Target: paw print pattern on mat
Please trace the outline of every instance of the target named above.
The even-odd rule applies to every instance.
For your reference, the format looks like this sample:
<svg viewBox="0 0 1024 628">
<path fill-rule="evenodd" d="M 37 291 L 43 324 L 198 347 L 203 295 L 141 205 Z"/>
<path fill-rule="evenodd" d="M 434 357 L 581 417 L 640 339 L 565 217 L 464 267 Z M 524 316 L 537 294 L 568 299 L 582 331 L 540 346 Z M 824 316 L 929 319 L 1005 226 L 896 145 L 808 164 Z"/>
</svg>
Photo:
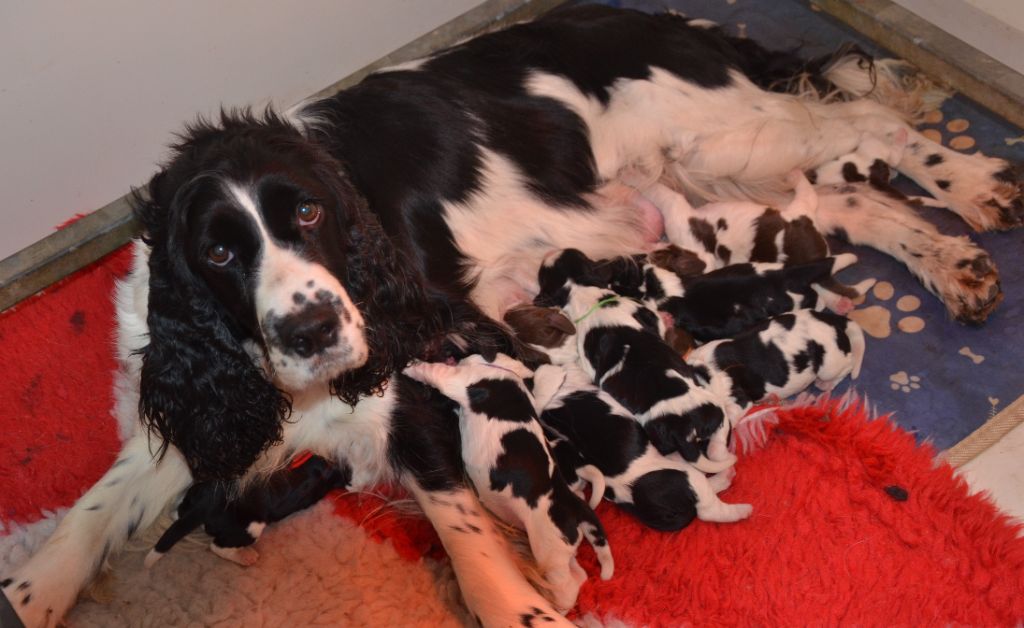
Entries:
<svg viewBox="0 0 1024 628">
<path fill-rule="evenodd" d="M 892 283 L 885 281 L 878 281 L 870 292 L 876 300 L 881 303 L 856 310 L 850 313 L 849 317 L 860 325 L 868 335 L 874 338 L 888 338 L 892 332 L 891 318 L 892 312 L 887 304 L 895 295 L 895 288 Z M 916 316 L 906 316 L 899 319 L 896 326 L 901 332 L 911 334 L 917 333 L 923 330 L 926 324 L 923 318 Z M 913 295 L 905 295 L 896 300 L 895 307 L 899 312 L 910 313 L 917 311 L 921 305 L 920 299 Z M 865 300 L 861 298 L 855 304 L 862 304 Z"/>
<path fill-rule="evenodd" d="M 901 390 L 905 393 L 909 393 L 912 390 L 920 389 L 921 378 L 916 375 L 909 375 L 904 371 L 900 371 L 890 376 L 890 385 L 893 390 Z"/>
</svg>

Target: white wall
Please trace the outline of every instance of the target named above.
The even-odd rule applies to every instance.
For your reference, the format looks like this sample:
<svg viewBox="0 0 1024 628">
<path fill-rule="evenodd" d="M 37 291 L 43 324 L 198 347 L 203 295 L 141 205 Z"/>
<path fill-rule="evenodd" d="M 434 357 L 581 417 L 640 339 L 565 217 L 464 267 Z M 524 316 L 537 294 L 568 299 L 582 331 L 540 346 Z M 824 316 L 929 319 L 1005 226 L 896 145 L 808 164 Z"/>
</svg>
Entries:
<svg viewBox="0 0 1024 628">
<path fill-rule="evenodd" d="M 950 34 L 1024 75 L 1024 0 L 895 0 L 895 2 Z"/>
<path fill-rule="evenodd" d="M 198 112 L 215 112 L 220 105 L 290 105 L 477 5 L 482 0 L 187 0 L 93 0 L 85 3 L 62 0 L 0 0 L 0 260 L 48 234 L 55 226 L 75 214 L 90 212 L 145 181 L 159 162 L 172 133 Z"/>
</svg>

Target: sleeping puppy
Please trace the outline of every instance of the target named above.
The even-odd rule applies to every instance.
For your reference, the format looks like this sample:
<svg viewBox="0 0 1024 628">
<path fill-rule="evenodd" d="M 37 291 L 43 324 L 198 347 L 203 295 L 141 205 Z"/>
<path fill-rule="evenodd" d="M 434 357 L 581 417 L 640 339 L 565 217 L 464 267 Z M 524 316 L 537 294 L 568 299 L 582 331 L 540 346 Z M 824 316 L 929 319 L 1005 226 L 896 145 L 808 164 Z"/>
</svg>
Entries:
<svg viewBox="0 0 1024 628">
<path fill-rule="evenodd" d="M 814 382 L 823 391 L 830 390 L 849 374 L 854 380 L 858 377 L 864 356 L 865 346 L 863 331 L 857 323 L 832 313 L 809 310 L 800 310 L 778 316 L 732 338 L 708 343 L 692 351 L 690 359 L 702 376 L 722 387 L 730 388 L 733 401 L 746 408 L 770 395 L 785 398 L 802 391 Z"/>
<path fill-rule="evenodd" d="M 571 349 L 557 357 L 569 363 L 575 359 L 594 383 L 629 410 L 643 425 L 653 443 L 662 454 L 679 452 L 685 460 L 703 472 L 716 473 L 732 465 L 736 459 L 727 452 L 728 422 L 723 397 L 701 386 L 682 357 L 663 341 L 664 325 L 660 317 L 637 300 L 619 296 L 605 288 L 580 283 L 593 281 L 594 263 L 577 250 L 567 249 L 546 258 L 539 274 L 541 290 L 537 300 L 559 306 L 578 329 L 575 355 Z"/>
<path fill-rule="evenodd" d="M 722 503 L 716 494 L 729 486 L 733 472 L 732 468 L 708 477 L 683 461 L 678 454 L 662 455 L 651 443 L 645 430 L 634 416 L 607 393 L 595 387 L 580 367 L 568 367 L 566 382 L 541 415 L 541 420 L 559 433 L 576 452 L 576 457 L 559 458 L 559 464 L 593 465 L 603 474 L 604 496 L 637 517 L 644 524 L 655 529 L 669 531 L 685 528 L 695 517 L 710 521 L 731 521 L 745 517 L 743 510 L 749 514 L 750 507 L 737 509 Z"/>
<path fill-rule="evenodd" d="M 663 315 L 667 325 L 702 341 L 729 337 L 773 316 L 797 309 L 826 307 L 843 315 L 853 308 L 852 298 L 863 294 L 875 283 L 872 278 L 847 288 L 835 281 L 832 275 L 857 261 L 855 255 L 847 253 L 799 264 L 785 265 L 778 263 L 750 263 L 734 264 L 697 276 L 679 276 L 654 264 L 628 258 L 607 261 L 599 264 L 612 291 L 640 299 Z"/>
<path fill-rule="evenodd" d="M 661 455 L 651 443 L 646 432 L 634 416 L 607 393 L 596 387 L 576 362 L 577 355 L 575 325 L 556 309 L 527 306 L 511 311 L 505 318 L 520 339 L 547 356 L 551 362 L 565 365 L 566 380 L 541 413 L 541 421 L 558 439 L 554 453 L 560 468 L 568 477 L 570 468 L 582 469 L 594 465 L 603 476 L 604 496 L 632 514 L 649 527 L 666 532 L 685 528 L 696 516 L 705 520 L 719 520 L 714 517 L 722 506 L 716 494 L 727 488 L 734 473 L 732 467 L 707 478 L 682 460 L 678 454 Z M 599 491 L 594 483 L 594 495 Z"/>
<path fill-rule="evenodd" d="M 862 139 L 856 151 L 821 165 L 806 173 L 809 180 L 816 185 L 823 185 L 871 181 L 888 184 L 895 172 L 892 168 L 902 160 L 908 139 L 907 129 L 900 129 L 891 138 L 869 136 Z"/>
<path fill-rule="evenodd" d="M 145 567 L 151 567 L 180 540 L 200 526 L 213 538 L 210 545 L 211 551 L 221 557 L 244 566 L 253 565 L 258 559 L 258 553 L 249 546 L 256 543 L 266 526 L 313 505 L 332 490 L 346 488 L 351 480 L 351 469 L 347 466 L 339 467 L 316 455 L 297 459 L 290 468 L 271 474 L 266 480 L 246 487 L 240 495 L 234 495 L 235 488 L 218 482 L 203 482 L 193 485 L 186 493 L 177 510 L 178 517 L 162 535 L 145 559 Z"/>
<path fill-rule="evenodd" d="M 670 242 L 697 254 L 710 270 L 741 262 L 802 262 L 823 258 L 829 253 L 826 241 L 816 227 L 817 194 L 803 173 L 795 169 L 787 178 L 795 193 L 789 205 L 780 210 L 749 201 L 715 201 L 694 209 L 683 195 L 660 183 L 641 184 L 641 193 L 661 210 L 665 223 L 665 234 Z"/>
<path fill-rule="evenodd" d="M 460 405 L 459 420 L 465 469 L 478 492 L 482 503 L 502 520 L 526 531 L 533 555 L 553 594 L 555 607 L 564 612 L 574 606 L 580 587 L 587 575 L 574 557 L 584 536 L 593 547 L 601 565 L 601 578 L 607 580 L 613 575 L 614 563 L 603 527 L 591 507 L 570 489 L 551 456 L 534 405 L 534 400 L 522 380 L 533 375 L 535 390 L 542 385 L 540 378 L 551 378 L 550 372 L 533 374 L 519 362 L 500 354 L 492 365 L 479 356 L 472 356 L 455 365 L 439 363 L 417 363 L 406 368 L 405 375 L 431 386 Z M 554 386 L 543 384 L 548 391 L 561 386 L 561 377 Z"/>
</svg>

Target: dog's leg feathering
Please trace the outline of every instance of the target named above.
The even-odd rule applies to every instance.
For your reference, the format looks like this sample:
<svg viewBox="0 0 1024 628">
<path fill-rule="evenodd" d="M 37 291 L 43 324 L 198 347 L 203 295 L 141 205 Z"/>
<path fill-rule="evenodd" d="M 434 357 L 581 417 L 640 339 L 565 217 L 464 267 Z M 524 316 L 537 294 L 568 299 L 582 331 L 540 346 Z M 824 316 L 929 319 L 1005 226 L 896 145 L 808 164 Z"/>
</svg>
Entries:
<svg viewBox="0 0 1024 628">
<path fill-rule="evenodd" d="M 128 441 L 110 470 L 74 505 L 42 548 L 12 574 L 3 589 L 26 628 L 56 626 L 71 608 L 80 592 L 103 566 L 108 556 L 138 532 L 150 526 L 191 482 L 191 475 L 183 459 L 175 448 L 170 448 L 161 461 L 154 460 L 146 435 L 138 435 Z"/>
<path fill-rule="evenodd" d="M 529 584 L 514 562 L 511 549 L 469 488 L 465 487 L 442 491 L 426 491 L 410 476 L 406 476 L 404 484 L 411 492 L 436 530 L 451 561 L 465 601 L 469 609 L 485 627 L 519 625 L 523 617 L 530 616 L 538 619 L 538 625 L 567 626 L 572 625 L 553 609 L 548 601 Z"/>
</svg>

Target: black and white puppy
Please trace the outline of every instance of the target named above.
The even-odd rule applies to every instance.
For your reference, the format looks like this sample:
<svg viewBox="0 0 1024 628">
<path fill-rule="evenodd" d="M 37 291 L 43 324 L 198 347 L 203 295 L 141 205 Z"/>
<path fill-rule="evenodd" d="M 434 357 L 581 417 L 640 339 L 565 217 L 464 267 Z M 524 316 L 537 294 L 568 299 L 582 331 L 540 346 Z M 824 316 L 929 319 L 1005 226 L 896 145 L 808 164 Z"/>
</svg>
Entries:
<svg viewBox="0 0 1024 628">
<path fill-rule="evenodd" d="M 628 293 L 633 292 L 664 315 L 667 323 L 684 330 L 701 342 L 730 337 L 773 316 L 798 309 L 827 307 L 841 314 L 853 308 L 852 297 L 861 295 L 873 285 L 874 279 L 865 280 L 840 293 L 833 291 L 834 274 L 856 262 L 856 255 L 846 253 L 798 264 L 786 265 L 779 263 L 746 263 L 734 264 L 694 277 L 679 277 L 663 269 L 645 266 L 643 283 L 630 291 L 625 288 L 623 281 L 613 281 L 612 285 Z"/>
<path fill-rule="evenodd" d="M 732 465 L 736 460 L 727 450 L 729 423 L 725 413 L 740 411 L 725 406 L 723 397 L 702 386 L 679 354 L 663 341 L 664 325 L 660 317 L 637 300 L 624 297 L 594 285 L 594 263 L 577 250 L 568 249 L 546 258 L 539 275 L 541 291 L 537 298 L 560 307 L 577 328 L 576 360 L 594 383 L 634 414 L 644 426 L 653 443 L 662 454 L 679 451 L 682 457 L 703 472 L 716 473 Z M 570 354 L 562 358 L 568 361 L 574 357 Z"/>
<path fill-rule="evenodd" d="M 694 350 L 688 359 L 713 383 L 731 390 L 733 400 L 745 408 L 771 395 L 785 398 L 800 392 L 814 383 L 822 390 L 829 391 L 849 374 L 854 380 L 858 377 L 866 347 L 863 332 L 857 323 L 830 312 L 820 312 L 804 309 L 778 316 L 732 338 L 708 343 Z"/>
<path fill-rule="evenodd" d="M 439 363 L 418 363 L 404 369 L 407 376 L 433 387 L 460 405 L 459 420 L 465 469 L 484 505 L 502 520 L 526 531 L 534 558 L 552 592 L 554 605 L 564 612 L 573 606 L 586 574 L 574 557 L 584 536 L 593 547 L 601 565 L 601 578 L 607 580 L 613 575 L 614 562 L 603 527 L 591 507 L 570 489 L 552 457 L 534 406 L 535 400 L 524 384 L 523 377 L 533 377 L 535 390 L 540 386 L 539 378 L 557 376 L 535 374 L 515 360 L 501 354 L 489 365 L 481 356 L 471 356 L 454 365 Z M 561 384 L 563 373 L 549 390 Z"/>
<path fill-rule="evenodd" d="M 599 468 L 583 459 L 577 447 L 563 434 L 554 429 L 542 420 L 542 426 L 549 450 L 558 468 L 570 489 L 582 498 L 586 499 L 584 489 L 589 485 L 591 489 L 591 494 L 588 503 L 592 509 L 596 509 L 605 493 L 606 487 L 604 475 Z"/>
<path fill-rule="evenodd" d="M 665 531 L 679 530 L 687 526 L 695 517 L 710 519 L 717 508 L 718 498 L 712 496 L 728 488 L 735 471 L 731 468 L 706 478 L 687 463 L 677 454 L 663 455 L 658 452 L 635 416 L 608 394 L 597 387 L 579 365 L 575 325 L 555 308 L 526 307 L 510 311 L 505 318 L 518 337 L 550 362 L 562 365 L 566 372 L 565 380 L 551 401 L 544 406 L 541 417 L 546 429 L 558 437 L 553 453 L 564 475 L 571 476 L 573 469 L 588 474 L 591 464 L 602 474 L 604 496 L 632 514 L 649 527 Z M 596 495 L 598 491 L 597 482 L 591 482 Z"/>
<path fill-rule="evenodd" d="M 253 565 L 258 559 L 258 553 L 250 547 L 257 542 L 267 525 L 281 520 L 316 503 L 332 490 L 348 487 L 353 473 L 348 466 L 336 466 L 320 456 L 313 455 L 242 489 L 241 494 L 237 494 L 237 488 L 221 482 L 205 482 L 194 484 L 186 493 L 177 509 L 178 517 L 160 538 L 145 559 L 146 568 L 151 567 L 180 540 L 200 526 L 212 537 L 210 550 L 218 556 L 244 566 Z"/>
<path fill-rule="evenodd" d="M 592 384 L 588 375 L 578 366 L 566 365 L 566 381 L 543 411 L 540 420 L 563 437 L 558 445 L 567 450 L 558 460 L 560 465 L 595 466 L 603 476 L 604 496 L 635 516 L 644 524 L 657 530 L 670 531 L 685 528 L 695 517 L 714 521 L 722 505 L 715 494 L 728 487 L 734 472 L 732 467 L 707 478 L 677 454 L 663 455 L 651 444 L 646 432 L 636 417 L 609 395 Z"/>
<path fill-rule="evenodd" d="M 864 138 L 853 153 L 835 159 L 807 172 L 807 176 L 813 184 L 822 185 L 862 182 L 875 178 L 880 182 L 887 183 L 896 173 L 892 168 L 901 161 L 909 138 L 906 130 L 900 129 L 891 138 L 875 137 Z M 884 177 L 879 176 L 884 172 Z"/>
</svg>

